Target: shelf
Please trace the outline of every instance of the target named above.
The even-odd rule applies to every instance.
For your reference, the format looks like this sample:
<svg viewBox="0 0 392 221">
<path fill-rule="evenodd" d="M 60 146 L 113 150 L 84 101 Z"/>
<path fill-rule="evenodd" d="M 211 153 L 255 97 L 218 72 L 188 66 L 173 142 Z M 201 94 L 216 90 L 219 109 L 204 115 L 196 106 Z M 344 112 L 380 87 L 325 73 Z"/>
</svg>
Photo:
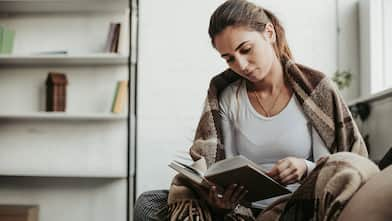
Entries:
<svg viewBox="0 0 392 221">
<path fill-rule="evenodd" d="M 127 119 L 127 115 L 122 113 L 121 114 L 105 113 L 79 113 L 57 112 L 37 112 L 35 113 L 0 113 L 0 119 L 4 119 L 25 120 L 120 120 Z"/>
<path fill-rule="evenodd" d="M 56 55 L 0 55 L 0 66 L 11 66 L 16 65 L 20 66 L 43 65 L 124 65 L 128 63 L 128 56 L 106 53 L 101 54 L 79 55 L 70 55 L 66 54 Z"/>
<path fill-rule="evenodd" d="M 44 12 L 102 12 L 115 12 L 122 11 L 129 5 L 127 0 L 105 1 L 107 0 L 0 0 L 0 13 L 33 12 L 33 13 Z"/>
<path fill-rule="evenodd" d="M 22 178 L 45 178 L 52 179 L 72 178 L 79 179 L 123 179 L 127 178 L 127 174 L 25 174 L 19 173 L 21 174 L 15 173 L 5 173 L 0 171 L 0 179 L 3 178 L 9 177 Z"/>
</svg>

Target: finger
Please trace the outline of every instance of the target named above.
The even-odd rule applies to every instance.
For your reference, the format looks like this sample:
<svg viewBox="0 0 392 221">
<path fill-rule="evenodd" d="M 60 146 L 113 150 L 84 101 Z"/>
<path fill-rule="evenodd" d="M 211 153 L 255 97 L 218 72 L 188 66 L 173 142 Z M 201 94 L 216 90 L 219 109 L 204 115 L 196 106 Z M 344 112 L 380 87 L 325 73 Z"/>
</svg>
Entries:
<svg viewBox="0 0 392 221">
<path fill-rule="evenodd" d="M 288 185 L 286 184 L 296 183 L 294 182 L 298 181 L 298 174 L 296 173 L 294 173 L 286 177 L 282 180 L 281 179 L 281 183 L 285 184 Z"/>
<path fill-rule="evenodd" d="M 282 172 L 286 169 L 290 167 L 291 162 L 285 158 L 286 159 L 279 160 L 276 165 L 277 165 L 277 168 L 279 172 L 279 174 Z"/>
<path fill-rule="evenodd" d="M 214 186 L 211 188 L 210 195 L 210 199 L 215 203 L 217 203 L 219 200 L 216 186 Z"/>
<path fill-rule="evenodd" d="M 245 186 L 238 186 L 233 193 L 231 197 L 230 201 L 234 203 L 235 202 L 237 202 L 239 197 L 245 188 L 243 187 Z"/>
<path fill-rule="evenodd" d="M 223 198 L 228 201 L 230 201 L 231 198 L 237 186 L 237 184 L 233 184 L 229 186 L 225 191 L 223 195 Z"/>
<path fill-rule="evenodd" d="M 279 160 L 278 162 L 271 170 L 268 174 L 269 176 L 275 180 L 279 181 L 280 179 L 280 174 L 287 168 L 288 164 L 285 160 Z"/>
<path fill-rule="evenodd" d="M 296 172 L 296 168 L 287 168 L 279 174 L 279 180 L 284 180 L 286 177 L 291 175 L 292 174 Z"/>
<path fill-rule="evenodd" d="M 213 202 L 215 198 L 214 197 L 214 192 L 213 188 L 215 187 L 211 187 L 209 191 L 209 195 L 208 196 L 211 202 Z"/>
<path fill-rule="evenodd" d="M 273 178 L 274 177 L 278 175 L 279 173 L 278 168 L 276 163 L 271 169 L 268 173 L 267 171 L 267 175 Z"/>
<path fill-rule="evenodd" d="M 277 176 L 284 170 L 289 166 L 289 162 L 286 158 L 284 159 L 278 160 L 274 167 L 273 167 L 269 173 L 270 176 Z"/>
<path fill-rule="evenodd" d="M 243 190 L 239 196 L 238 195 L 238 199 L 237 203 L 238 203 L 243 200 L 248 193 L 248 190 L 244 189 Z"/>
</svg>

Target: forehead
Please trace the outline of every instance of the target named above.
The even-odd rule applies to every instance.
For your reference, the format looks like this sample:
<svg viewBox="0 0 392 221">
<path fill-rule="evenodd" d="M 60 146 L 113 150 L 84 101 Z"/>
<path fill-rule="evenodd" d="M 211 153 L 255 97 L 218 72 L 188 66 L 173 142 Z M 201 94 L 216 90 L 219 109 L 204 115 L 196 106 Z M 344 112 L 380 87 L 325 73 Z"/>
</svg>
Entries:
<svg viewBox="0 0 392 221">
<path fill-rule="evenodd" d="M 259 32 L 250 29 L 245 27 L 236 27 L 230 26 L 226 28 L 222 31 L 222 32 L 215 36 L 214 40 L 215 48 L 221 53 L 229 53 L 235 50 L 238 45 L 245 41 L 252 41 L 261 36 Z"/>
</svg>

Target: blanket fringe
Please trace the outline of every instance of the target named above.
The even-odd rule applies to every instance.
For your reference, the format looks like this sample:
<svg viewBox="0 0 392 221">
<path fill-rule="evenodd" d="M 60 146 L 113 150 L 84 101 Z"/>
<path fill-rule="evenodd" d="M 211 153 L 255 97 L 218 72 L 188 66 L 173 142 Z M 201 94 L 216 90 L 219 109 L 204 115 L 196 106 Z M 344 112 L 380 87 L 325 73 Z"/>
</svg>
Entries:
<svg viewBox="0 0 392 221">
<path fill-rule="evenodd" d="M 169 205 L 169 207 L 170 221 L 212 221 L 212 216 L 209 209 L 203 204 L 197 201 L 193 200 L 182 200 L 180 201 L 174 202 Z"/>
</svg>

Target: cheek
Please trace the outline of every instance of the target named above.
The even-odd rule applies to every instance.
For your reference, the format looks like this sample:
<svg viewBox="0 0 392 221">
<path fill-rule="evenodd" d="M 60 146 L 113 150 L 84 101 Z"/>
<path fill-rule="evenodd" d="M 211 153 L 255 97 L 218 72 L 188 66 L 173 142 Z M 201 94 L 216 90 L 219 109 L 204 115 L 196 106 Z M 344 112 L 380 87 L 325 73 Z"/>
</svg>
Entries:
<svg viewBox="0 0 392 221">
<path fill-rule="evenodd" d="M 271 64 L 273 60 L 274 56 L 274 51 L 272 46 L 270 45 L 267 46 L 265 47 L 260 50 L 257 51 L 259 52 L 255 55 L 257 59 L 258 57 L 258 65 L 259 65 L 263 68 L 269 67 Z"/>
</svg>

